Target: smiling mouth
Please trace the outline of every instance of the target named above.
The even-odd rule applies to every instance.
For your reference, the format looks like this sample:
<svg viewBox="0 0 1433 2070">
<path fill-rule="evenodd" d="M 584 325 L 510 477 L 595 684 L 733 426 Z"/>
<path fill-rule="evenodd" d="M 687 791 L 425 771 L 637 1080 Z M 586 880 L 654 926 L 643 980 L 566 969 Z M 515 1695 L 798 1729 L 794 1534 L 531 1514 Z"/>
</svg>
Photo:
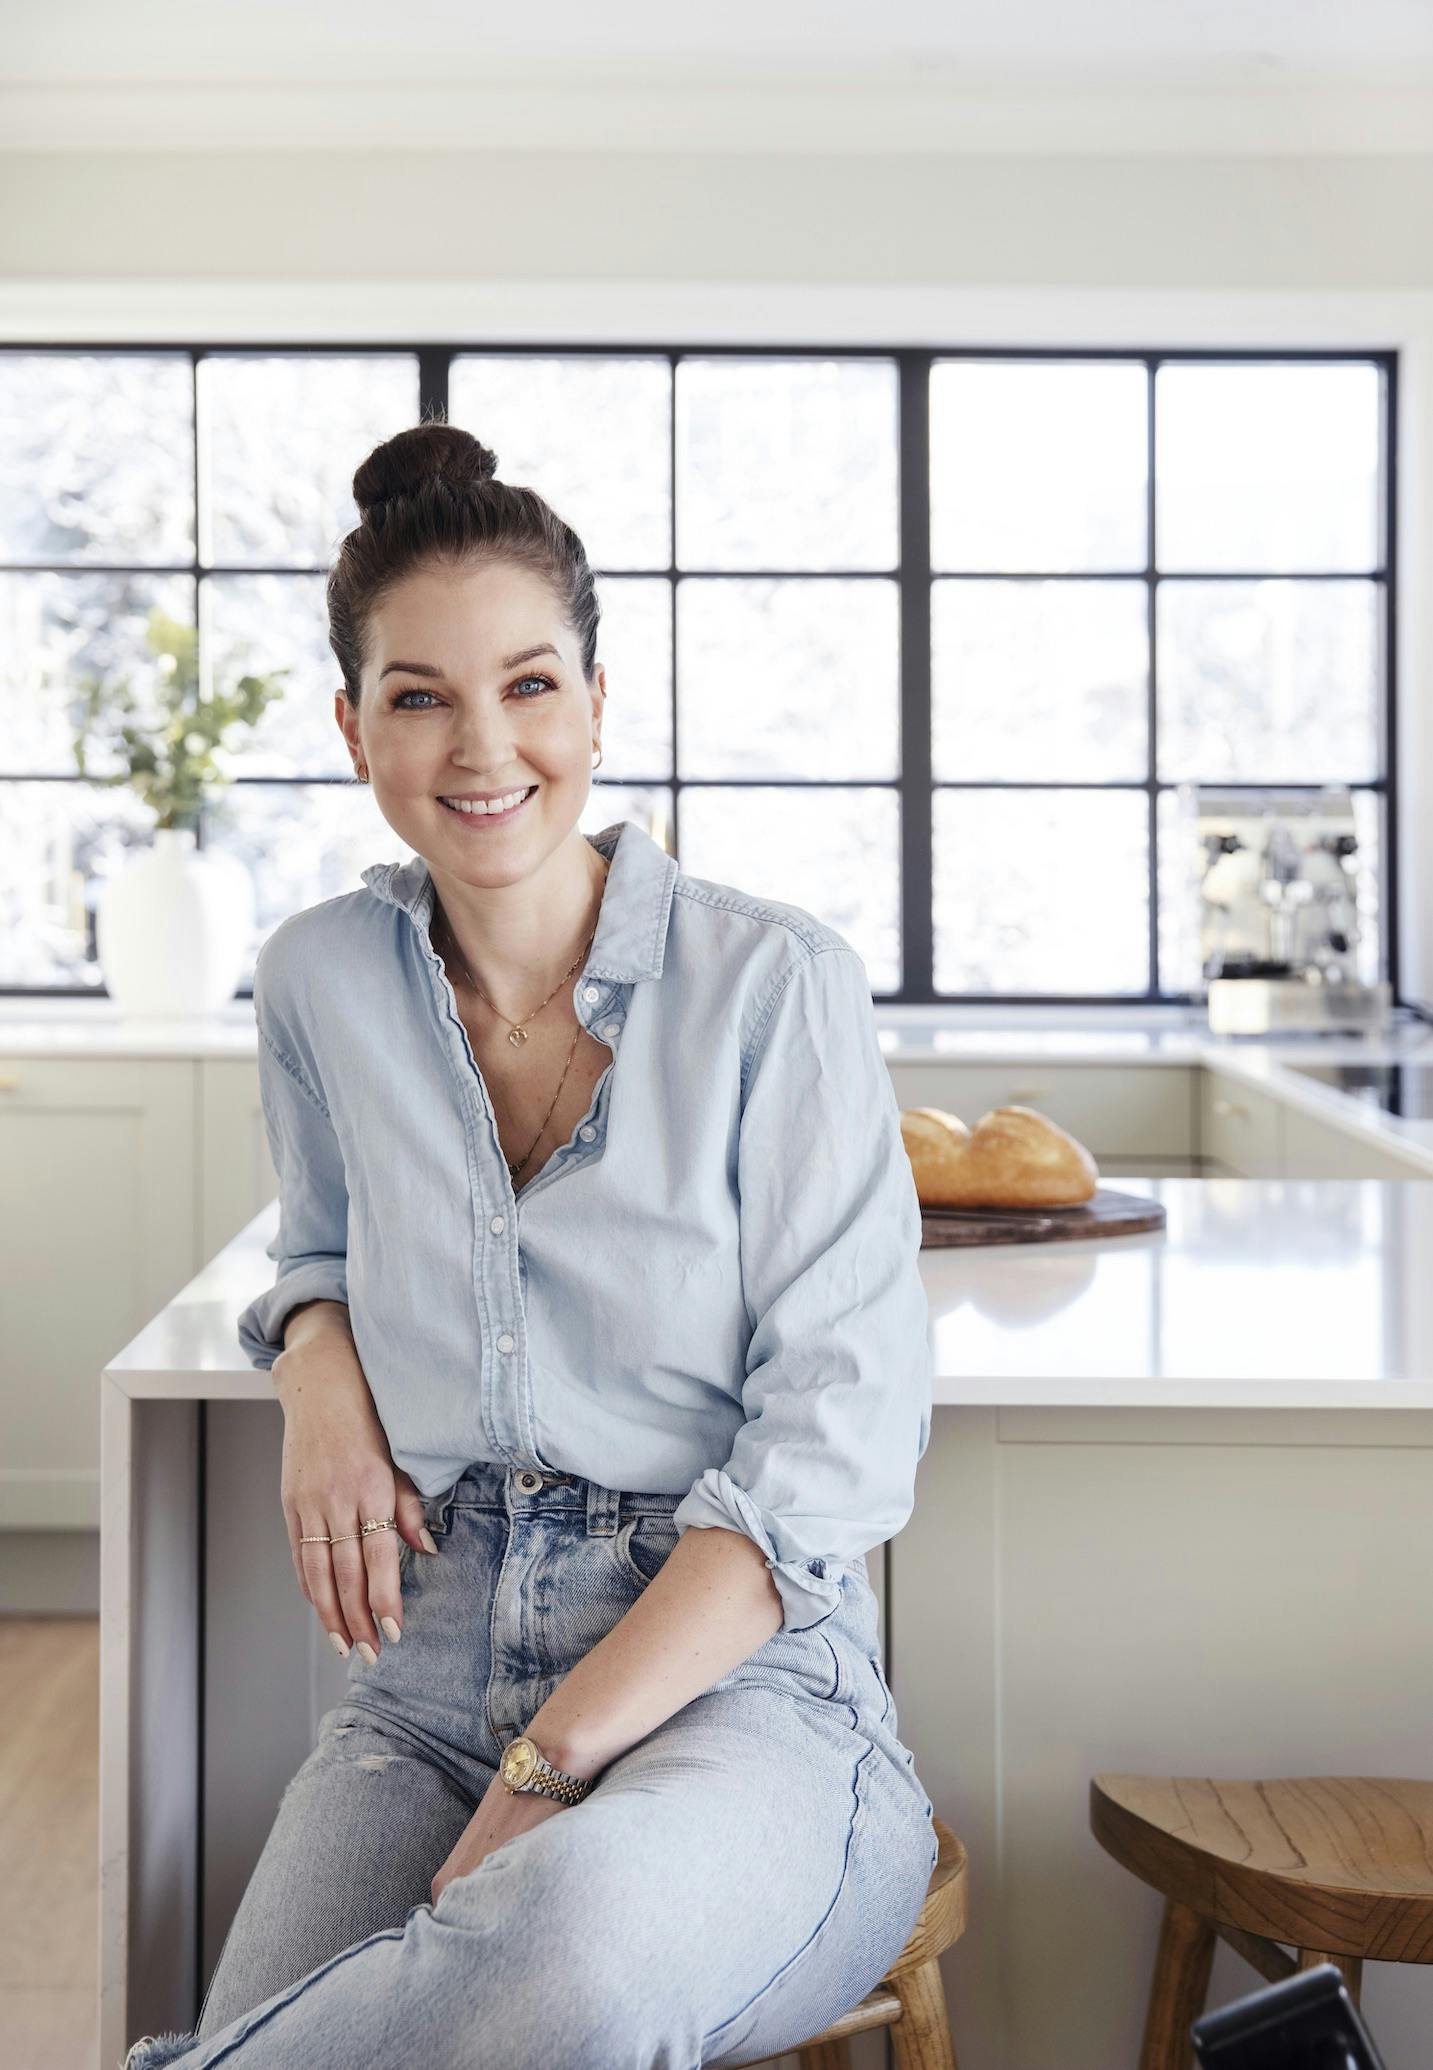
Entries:
<svg viewBox="0 0 1433 2070">
<path fill-rule="evenodd" d="M 451 814 L 461 820 L 476 823 L 505 822 L 516 816 L 536 792 L 537 785 L 533 784 L 519 795 L 505 794 L 512 801 L 500 809 L 495 805 L 485 805 L 479 801 L 472 801 L 466 808 L 440 797 L 438 803 Z"/>
</svg>

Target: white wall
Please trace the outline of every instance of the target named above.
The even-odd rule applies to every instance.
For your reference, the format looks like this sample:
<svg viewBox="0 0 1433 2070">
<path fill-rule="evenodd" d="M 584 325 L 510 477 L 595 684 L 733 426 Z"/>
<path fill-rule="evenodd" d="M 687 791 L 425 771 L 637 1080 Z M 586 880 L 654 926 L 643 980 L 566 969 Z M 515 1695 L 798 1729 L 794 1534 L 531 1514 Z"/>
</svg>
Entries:
<svg viewBox="0 0 1433 2070">
<path fill-rule="evenodd" d="M 16 152 L 0 162 L 0 278 L 162 277 L 389 278 L 814 281 L 998 285 L 1433 288 L 1433 136 L 1426 156 L 1254 157 L 821 153 L 565 152 L 559 124 L 539 147 L 506 152 L 364 149 L 361 130 L 349 150 Z"/>
</svg>

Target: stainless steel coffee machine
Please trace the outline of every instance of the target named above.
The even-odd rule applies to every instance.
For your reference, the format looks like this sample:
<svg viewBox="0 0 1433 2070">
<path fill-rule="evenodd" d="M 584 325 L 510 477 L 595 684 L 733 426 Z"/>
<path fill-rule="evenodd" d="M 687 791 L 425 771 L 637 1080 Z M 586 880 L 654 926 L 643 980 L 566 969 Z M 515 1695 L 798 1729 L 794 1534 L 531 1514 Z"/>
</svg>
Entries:
<svg viewBox="0 0 1433 2070">
<path fill-rule="evenodd" d="M 1213 1033 L 1244 1034 L 1326 1030 L 1360 1032 L 1386 1030 L 1392 1008 L 1391 986 L 1380 977 L 1376 795 L 1331 785 L 1316 792 L 1232 790 L 1188 784 L 1178 788 L 1172 822 L 1167 825 L 1166 859 L 1182 871 L 1194 897 L 1187 907 L 1194 924 L 1186 945 L 1191 990 L 1207 999 L 1209 1026 Z"/>
</svg>

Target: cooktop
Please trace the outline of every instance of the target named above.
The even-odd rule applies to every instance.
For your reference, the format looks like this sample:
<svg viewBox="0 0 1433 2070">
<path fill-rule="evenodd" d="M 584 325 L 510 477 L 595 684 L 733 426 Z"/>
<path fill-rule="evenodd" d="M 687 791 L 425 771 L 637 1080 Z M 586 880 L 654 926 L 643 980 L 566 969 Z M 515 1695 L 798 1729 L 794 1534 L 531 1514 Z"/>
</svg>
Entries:
<svg viewBox="0 0 1433 2070">
<path fill-rule="evenodd" d="M 1380 1063 L 1294 1064 L 1290 1068 L 1351 1095 L 1360 1102 L 1406 1119 L 1433 1119 L 1433 1063 L 1387 1062 Z"/>
</svg>

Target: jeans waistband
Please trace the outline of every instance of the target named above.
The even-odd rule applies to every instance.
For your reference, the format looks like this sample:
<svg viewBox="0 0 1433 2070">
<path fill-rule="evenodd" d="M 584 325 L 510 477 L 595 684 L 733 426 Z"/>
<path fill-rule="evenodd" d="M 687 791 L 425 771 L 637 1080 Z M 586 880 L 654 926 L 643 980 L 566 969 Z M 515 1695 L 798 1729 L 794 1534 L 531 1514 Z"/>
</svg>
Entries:
<svg viewBox="0 0 1433 2070">
<path fill-rule="evenodd" d="M 614 1535 L 621 1525 L 636 1515 L 669 1517 L 683 1498 L 683 1492 L 615 1490 L 577 1475 L 560 1475 L 541 1470 L 487 1462 L 470 1463 L 453 1487 L 431 1499 L 430 1505 L 445 1523 L 452 1508 L 489 1508 L 504 1512 L 538 1511 L 584 1517 L 589 1535 Z"/>
</svg>

